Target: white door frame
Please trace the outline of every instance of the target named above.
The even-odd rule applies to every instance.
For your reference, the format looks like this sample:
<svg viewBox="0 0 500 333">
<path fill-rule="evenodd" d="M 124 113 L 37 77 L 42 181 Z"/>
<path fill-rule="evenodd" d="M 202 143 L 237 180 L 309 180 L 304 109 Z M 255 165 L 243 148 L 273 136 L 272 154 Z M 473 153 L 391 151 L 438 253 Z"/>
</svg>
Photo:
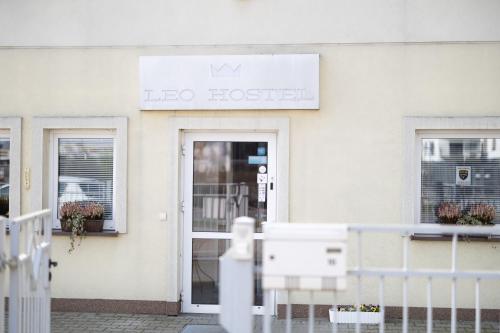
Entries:
<svg viewBox="0 0 500 333">
<path fill-rule="evenodd" d="M 277 137 L 276 133 L 240 132 L 185 132 L 184 134 L 182 170 L 183 168 L 183 204 L 184 208 L 183 217 L 183 264 L 182 273 L 183 293 L 182 312 L 193 313 L 220 313 L 220 305 L 191 304 L 192 262 L 192 239 L 231 239 L 231 234 L 222 232 L 192 232 L 192 197 L 193 175 L 193 142 L 200 141 L 251 142 L 268 142 L 267 153 L 267 171 L 269 180 L 267 186 L 267 222 L 272 223 L 276 222 L 276 189 L 278 185 L 276 182 L 277 162 L 277 156 L 276 149 Z M 264 314 L 263 306 L 253 306 L 254 314 Z M 254 233 L 254 239 L 259 240 L 263 239 L 263 233 Z M 274 296 L 272 302 L 274 309 Z"/>
<path fill-rule="evenodd" d="M 166 167 L 166 185 L 168 189 L 166 197 L 166 209 L 168 216 L 166 223 L 166 234 L 167 243 L 165 256 L 167 263 L 165 274 L 167 283 L 166 302 L 176 306 L 182 298 L 182 214 L 181 209 L 182 188 L 181 145 L 185 131 L 212 131 L 269 132 L 277 134 L 277 184 L 277 216 L 276 221 L 282 223 L 289 223 L 289 169 L 290 121 L 288 117 L 275 117 L 262 115 L 250 117 L 232 116 L 234 117 L 214 116 L 211 112 L 209 115 L 193 116 L 181 116 L 173 115 L 168 117 L 165 129 L 165 135 L 164 139 L 167 144 L 165 148 L 167 156 Z M 287 293 L 277 293 L 277 304 L 286 304 L 288 300 Z M 273 312 L 276 313 L 276 306 Z"/>
</svg>

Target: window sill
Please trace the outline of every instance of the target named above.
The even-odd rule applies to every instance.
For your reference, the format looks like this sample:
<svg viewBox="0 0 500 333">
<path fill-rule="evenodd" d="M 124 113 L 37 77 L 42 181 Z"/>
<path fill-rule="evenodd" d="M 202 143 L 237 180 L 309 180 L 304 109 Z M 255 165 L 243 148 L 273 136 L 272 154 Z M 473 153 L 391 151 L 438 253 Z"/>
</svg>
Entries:
<svg viewBox="0 0 500 333">
<path fill-rule="evenodd" d="M 411 240 L 422 241 L 452 241 L 453 237 L 450 235 L 445 235 L 423 234 L 415 234 L 409 237 Z M 500 235 L 482 236 L 476 236 L 478 235 L 470 236 L 461 236 L 461 235 L 457 237 L 459 241 L 485 242 L 500 242 Z"/>
<path fill-rule="evenodd" d="M 85 233 L 85 237 L 89 236 L 90 237 L 95 237 L 93 236 L 100 237 L 118 237 L 119 234 L 118 231 L 106 230 L 105 231 L 99 232 L 87 232 Z M 52 235 L 57 236 L 68 236 L 72 233 L 68 232 L 64 232 L 60 230 L 53 230 Z"/>
</svg>

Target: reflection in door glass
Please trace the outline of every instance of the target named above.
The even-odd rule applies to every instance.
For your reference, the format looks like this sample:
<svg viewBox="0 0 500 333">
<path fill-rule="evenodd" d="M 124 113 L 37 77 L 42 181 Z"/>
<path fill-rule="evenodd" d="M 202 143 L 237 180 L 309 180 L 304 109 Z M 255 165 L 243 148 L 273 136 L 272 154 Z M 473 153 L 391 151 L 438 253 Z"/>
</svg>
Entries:
<svg viewBox="0 0 500 333">
<path fill-rule="evenodd" d="M 3 137 L 0 141 L 0 216 L 9 217 L 9 208 L 10 176 L 10 140 Z"/>
<path fill-rule="evenodd" d="M 230 240 L 204 239 L 193 239 L 192 244 L 193 248 L 192 267 L 192 296 L 191 298 L 192 304 L 218 304 L 219 299 L 218 295 L 219 291 L 219 257 L 223 255 L 230 245 Z M 254 283 L 254 305 L 259 306 L 263 306 L 263 298 L 261 278 L 262 266 L 262 240 L 256 240 L 254 244 L 254 262 L 255 266 Z"/>
<path fill-rule="evenodd" d="M 230 245 L 230 240 L 204 239 L 193 239 L 192 242 L 193 249 L 192 264 L 192 304 L 218 304 L 219 270 L 219 257 L 223 255 Z"/>
<path fill-rule="evenodd" d="M 199 142 L 194 142 L 193 153 L 193 232 L 230 232 L 233 219 L 240 216 L 249 216 L 256 219 L 256 232 L 261 232 L 261 223 L 267 219 L 267 201 L 266 184 L 257 184 L 257 176 L 260 168 L 261 173 L 267 173 L 267 165 L 268 147 L 267 142 Z"/>
</svg>

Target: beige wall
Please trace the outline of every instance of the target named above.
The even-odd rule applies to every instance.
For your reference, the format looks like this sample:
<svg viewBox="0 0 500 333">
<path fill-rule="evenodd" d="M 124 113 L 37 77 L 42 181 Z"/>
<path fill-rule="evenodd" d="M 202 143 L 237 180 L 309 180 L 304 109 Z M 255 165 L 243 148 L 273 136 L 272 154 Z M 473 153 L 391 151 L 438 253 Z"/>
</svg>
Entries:
<svg viewBox="0 0 500 333">
<path fill-rule="evenodd" d="M 113 115 L 129 117 L 128 178 L 128 232 L 115 238 L 88 237 L 73 255 L 67 255 L 68 238 L 60 236 L 56 237 L 52 256 L 61 263 L 54 273 L 53 297 L 158 300 L 172 299 L 177 293 L 168 279 L 174 273 L 168 271 L 169 260 L 177 260 L 168 254 L 170 237 L 167 224 L 176 222 L 170 210 L 168 222 L 159 220 L 159 213 L 166 210 L 169 193 L 178 190 L 167 183 L 171 166 L 166 161 L 171 147 L 168 141 L 168 120 L 169 116 L 224 117 L 290 117 L 290 218 L 292 222 L 409 223 L 401 220 L 401 180 L 404 175 L 402 134 L 403 116 L 500 116 L 500 43 L 483 44 L 393 44 L 215 47 L 77 48 L 0 49 L 0 113 L 4 116 L 23 116 L 22 168 L 34 168 L 38 162 L 31 159 L 31 122 L 33 116 L 86 116 Z M 139 110 L 138 57 L 142 55 L 289 53 L 319 53 L 321 57 L 321 109 L 317 111 L 220 111 L 144 112 Z M 500 250 L 495 243 L 463 243 L 459 245 L 459 267 L 498 268 Z M 429 242 L 415 241 L 410 244 L 414 262 L 419 264 L 442 265 L 449 263 L 449 242 Z M 397 237 L 372 237 L 367 263 L 379 260 L 392 264 L 401 258 L 401 246 L 394 248 Z M 484 305 L 499 308 L 500 290 L 496 288 L 483 294 Z M 424 305 L 423 288 L 417 285 L 412 291 L 412 304 Z M 437 288 L 436 305 L 447 302 L 448 287 Z M 22 189 L 22 212 L 30 211 L 29 190 Z M 472 291 L 469 296 L 460 291 L 459 306 L 472 306 Z M 387 304 L 400 304 L 399 293 L 391 292 Z M 368 288 L 367 293 L 376 297 L 376 288 Z M 353 298 L 343 295 L 344 302 L 352 303 Z M 293 301 L 307 300 L 298 295 Z M 377 302 L 374 297 L 366 301 Z"/>
<path fill-rule="evenodd" d="M 335 43 L 469 41 L 500 41 L 500 3 L 496 0 L 319 0 L 310 1 L 298 0 L 213 0 L 209 1 L 187 0 L 150 0 L 146 1 L 114 0 L 99 1 L 95 0 L 48 0 L 41 2 L 37 0 L 11 1 L 0 1 L 0 46 L 100 46 L 185 45 Z"/>
</svg>

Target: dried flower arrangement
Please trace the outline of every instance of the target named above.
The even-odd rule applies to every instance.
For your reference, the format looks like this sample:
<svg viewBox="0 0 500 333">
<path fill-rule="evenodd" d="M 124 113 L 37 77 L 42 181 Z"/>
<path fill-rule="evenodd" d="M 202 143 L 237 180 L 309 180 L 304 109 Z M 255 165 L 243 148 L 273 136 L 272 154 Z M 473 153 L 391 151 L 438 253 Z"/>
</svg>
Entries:
<svg viewBox="0 0 500 333">
<path fill-rule="evenodd" d="M 495 219 L 496 215 L 496 211 L 494 206 L 489 204 L 479 203 L 481 204 L 476 204 L 472 206 L 471 207 L 469 211 L 469 215 L 474 218 L 480 221 L 481 223 L 486 225 L 493 224 L 493 220 Z"/>
<path fill-rule="evenodd" d="M 466 213 L 463 212 L 458 204 L 451 202 L 442 202 L 438 207 L 436 211 L 436 215 L 438 218 L 440 223 L 447 224 L 472 225 L 494 225 L 493 221 L 496 216 L 496 210 L 494 206 L 490 204 L 481 203 L 472 205 Z"/>
<path fill-rule="evenodd" d="M 63 231 L 70 232 L 70 246 L 69 253 L 73 252 L 75 248 L 75 243 L 78 238 L 78 247 L 85 236 L 86 231 L 102 231 L 104 211 L 104 207 L 102 204 L 93 202 L 65 202 L 60 209 L 61 228 Z"/>
<path fill-rule="evenodd" d="M 103 219 L 104 213 L 104 206 L 101 204 L 93 202 L 88 202 L 90 203 L 86 203 L 81 206 L 83 216 L 88 220 L 99 220 Z"/>
<path fill-rule="evenodd" d="M 462 213 L 459 205 L 455 203 L 451 202 L 442 202 L 438 207 L 436 213 L 437 216 L 440 222 L 440 223 L 447 224 L 456 224 L 461 217 Z"/>
</svg>

